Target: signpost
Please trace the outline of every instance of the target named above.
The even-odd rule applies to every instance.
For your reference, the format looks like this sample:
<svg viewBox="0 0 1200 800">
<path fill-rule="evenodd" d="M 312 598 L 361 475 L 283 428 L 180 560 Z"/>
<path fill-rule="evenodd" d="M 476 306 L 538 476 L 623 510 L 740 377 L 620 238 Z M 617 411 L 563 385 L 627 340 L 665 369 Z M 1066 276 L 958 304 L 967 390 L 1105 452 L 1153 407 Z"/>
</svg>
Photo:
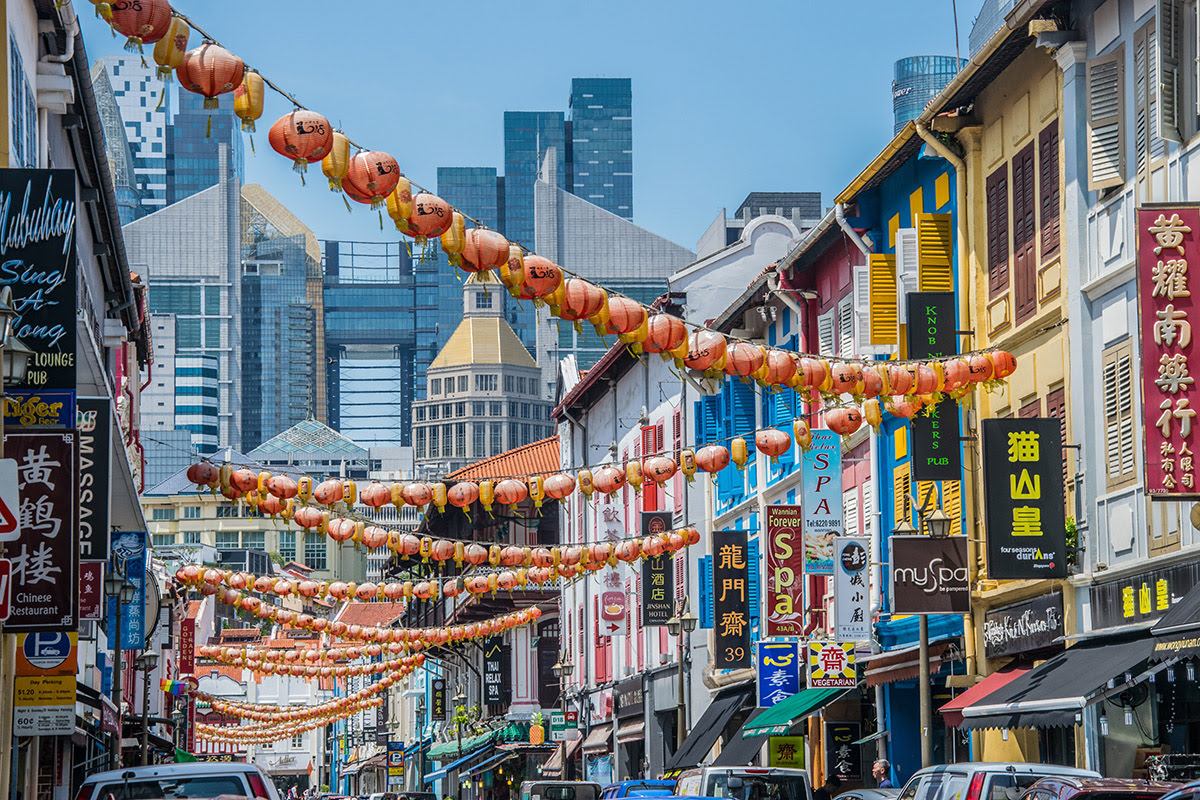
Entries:
<svg viewBox="0 0 1200 800">
<path fill-rule="evenodd" d="M 552 711 L 550 715 L 550 725 L 551 741 L 555 742 L 574 741 L 580 737 L 578 711 L 568 709 L 565 713 L 561 711 Z"/>
<path fill-rule="evenodd" d="M 75 729 L 76 677 L 77 661 L 76 650 L 77 632 L 40 632 L 19 635 L 13 697 L 13 734 L 20 736 L 71 736 Z"/>
</svg>

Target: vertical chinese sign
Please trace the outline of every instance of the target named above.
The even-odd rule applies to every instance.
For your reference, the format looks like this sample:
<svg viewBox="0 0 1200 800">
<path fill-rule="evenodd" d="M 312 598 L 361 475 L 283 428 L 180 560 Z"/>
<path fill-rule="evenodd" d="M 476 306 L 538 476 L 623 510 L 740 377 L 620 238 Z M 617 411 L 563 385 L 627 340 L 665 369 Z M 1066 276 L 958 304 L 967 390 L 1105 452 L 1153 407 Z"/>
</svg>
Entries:
<svg viewBox="0 0 1200 800">
<path fill-rule="evenodd" d="M 766 636 L 801 636 L 804 630 L 803 573 L 805 563 L 802 531 L 803 525 L 802 507 L 797 505 L 769 505 L 766 511 L 766 617 Z"/>
<path fill-rule="evenodd" d="M 812 445 L 802 456 L 802 482 L 804 497 L 803 543 L 805 571 L 811 575 L 834 575 L 834 539 L 843 533 L 841 437 L 832 430 L 820 429 L 812 431 Z"/>
<path fill-rule="evenodd" d="M 1193 339 L 1192 319 L 1197 316 L 1197 303 L 1191 299 L 1187 258 L 1200 254 L 1200 207 L 1138 208 L 1137 266 L 1142 356 L 1142 387 L 1146 493 L 1157 499 L 1170 499 L 1197 494 L 1194 464 L 1194 428 L 1196 409 L 1189 404 L 1197 389 L 1189 368 L 1200 343 Z"/>
<path fill-rule="evenodd" d="M 145 618 L 146 596 L 145 578 L 147 563 L 146 545 L 147 535 L 144 531 L 113 533 L 110 569 L 113 574 L 121 574 L 134 588 L 134 596 L 129 604 L 120 604 L 118 598 L 112 597 L 107 598 L 106 616 L 110 625 L 120 612 L 122 649 L 131 650 L 144 650 L 146 634 L 146 622 Z"/>
<path fill-rule="evenodd" d="M 861 759 L 857 742 L 861 737 L 861 723 L 848 721 L 825 721 L 826 770 L 830 774 L 835 775 L 844 780 L 861 781 Z"/>
<path fill-rule="evenodd" d="M 984 483 L 987 502 L 987 536 L 988 576 L 994 579 L 1037 579 L 1066 577 L 1067 571 L 1061 428 L 1057 418 L 984 419 L 983 428 Z"/>
<path fill-rule="evenodd" d="M 444 721 L 447 717 L 447 691 L 445 678 L 433 678 L 430 682 L 430 691 L 429 714 L 430 720 L 437 721 Z"/>
<path fill-rule="evenodd" d="M 747 532 L 743 531 L 713 531 L 712 543 L 714 553 L 713 570 L 714 642 L 716 668 L 725 669 L 750 667 L 752 663 L 749 604 Z"/>
<path fill-rule="evenodd" d="M 799 641 L 758 641 L 755 646 L 756 653 L 757 705 L 761 708 L 774 706 L 799 692 L 803 684 L 801 673 L 802 658 Z"/>
<path fill-rule="evenodd" d="M 10 616 L 4 625 L 7 632 L 76 632 L 78 628 L 78 603 L 79 551 L 77 544 L 78 511 L 77 507 L 78 485 L 77 437 L 73 431 L 14 433 L 5 436 L 4 453 L 17 461 L 17 485 L 20 495 L 19 515 L 21 522 L 21 537 L 7 548 L 12 565 L 12 600 Z"/>
<path fill-rule="evenodd" d="M 644 558 L 642 569 L 642 609 L 644 626 L 664 626 L 674 613 L 675 588 L 673 578 L 673 554 L 663 553 L 656 556 Z M 641 513 L 641 529 L 643 537 L 653 536 L 658 537 L 670 532 L 672 525 L 672 512 L 653 511 Z"/>
<path fill-rule="evenodd" d="M 836 568 L 834 592 L 836 610 L 835 619 L 835 635 L 838 640 L 857 642 L 870 640 L 869 592 L 868 583 L 869 557 L 869 539 L 862 537 L 837 537 L 835 546 Z"/>
</svg>

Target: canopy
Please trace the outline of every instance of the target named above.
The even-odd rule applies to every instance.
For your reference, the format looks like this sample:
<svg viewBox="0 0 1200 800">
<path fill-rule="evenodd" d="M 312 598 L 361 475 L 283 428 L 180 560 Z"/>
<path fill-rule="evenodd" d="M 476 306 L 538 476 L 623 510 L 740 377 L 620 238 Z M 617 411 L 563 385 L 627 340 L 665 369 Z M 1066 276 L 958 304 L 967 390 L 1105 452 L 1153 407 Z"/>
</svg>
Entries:
<svg viewBox="0 0 1200 800">
<path fill-rule="evenodd" d="M 448 759 L 457 757 L 460 752 L 464 753 L 478 749 L 486 744 L 490 744 L 497 736 L 495 731 L 476 736 L 463 738 L 460 747 L 457 739 L 433 745 L 429 750 L 428 758 L 435 761 L 444 761 Z"/>
<path fill-rule="evenodd" d="M 1179 602 L 1175 603 L 1159 621 L 1150 629 L 1156 640 L 1154 655 L 1156 658 L 1187 657 L 1200 654 L 1200 584 L 1189 591 Z"/>
<path fill-rule="evenodd" d="M 554 750 L 540 769 L 542 776 L 559 775 L 562 771 L 562 748 L 560 743 L 554 743 Z M 566 742 L 566 759 L 569 764 L 582 745 L 584 739 L 580 737 Z"/>
<path fill-rule="evenodd" d="M 667 771 L 695 766 L 706 756 L 732 718 L 751 698 L 754 692 L 753 686 L 743 686 L 718 695 L 710 704 L 700 719 L 696 721 L 681 747 L 672 756 L 663 768 Z"/>
<path fill-rule="evenodd" d="M 508 760 L 516 757 L 518 753 L 511 751 L 501 751 L 492 755 L 488 758 L 471 768 L 467 774 L 467 777 L 471 777 L 493 769 L 499 766 Z"/>
<path fill-rule="evenodd" d="M 959 727 L 968 729 L 1075 726 L 1081 710 L 1105 696 L 1101 690 L 1110 680 L 1130 672 L 1152 655 L 1155 642 L 1148 638 L 1121 642 L 1100 642 L 1075 645 L 990 693 L 979 702 L 962 708 L 963 721 Z M 1131 674 L 1131 680 L 1120 683 L 1138 682 Z"/>
<path fill-rule="evenodd" d="M 582 744 L 582 750 L 585 753 L 607 750 L 611 748 L 612 736 L 612 723 L 601 723 L 592 729 Z"/>
<path fill-rule="evenodd" d="M 766 709 L 752 721 L 743 726 L 742 737 L 749 738 L 772 735 L 786 735 L 795 722 L 819 710 L 848 690 L 843 689 L 807 688 L 770 708 Z"/>
<path fill-rule="evenodd" d="M 425 775 L 424 784 L 430 784 L 437 780 L 445 777 L 449 772 L 458 768 L 464 764 L 491 751 L 493 744 L 489 743 L 469 753 L 464 749 L 464 755 L 460 758 L 449 763 L 435 771 Z"/>
<path fill-rule="evenodd" d="M 939 708 L 947 727 L 959 727 L 963 721 L 963 709 L 978 703 L 986 702 L 987 697 L 1012 681 L 1023 676 L 1032 669 L 1031 665 L 1010 664 L 986 677 Z"/>
<path fill-rule="evenodd" d="M 764 736 L 746 737 L 736 734 L 721 750 L 713 762 L 713 766 L 749 766 L 759 754 L 768 737 Z M 762 714 L 766 713 L 771 709 L 761 708 L 755 710 L 745 722 L 743 727 L 753 724 Z"/>
</svg>

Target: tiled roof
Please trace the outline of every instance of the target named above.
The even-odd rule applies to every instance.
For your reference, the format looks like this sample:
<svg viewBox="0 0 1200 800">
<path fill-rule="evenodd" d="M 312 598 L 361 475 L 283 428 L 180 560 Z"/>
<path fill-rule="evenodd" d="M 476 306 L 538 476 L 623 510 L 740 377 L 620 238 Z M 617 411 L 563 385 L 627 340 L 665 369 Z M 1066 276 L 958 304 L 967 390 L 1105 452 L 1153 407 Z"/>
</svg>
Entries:
<svg viewBox="0 0 1200 800">
<path fill-rule="evenodd" d="M 354 624 L 377 627 L 390 625 L 402 617 L 406 609 L 406 602 L 371 602 L 369 603 L 347 603 L 339 613 L 336 619 L 349 625 Z"/>
<path fill-rule="evenodd" d="M 262 635 L 260 630 L 256 628 L 252 628 L 230 629 L 228 628 L 221 631 L 216 640 L 217 644 L 231 643 L 234 642 L 241 643 L 255 641 L 253 642 L 262 641 Z"/>
<path fill-rule="evenodd" d="M 538 365 L 507 322 L 503 317 L 464 318 L 445 345 L 430 364 L 428 369 L 435 369 L 480 364 L 501 364 L 536 369 Z"/>
<path fill-rule="evenodd" d="M 464 480 L 483 480 L 517 476 L 524 476 L 551 473 L 560 469 L 560 453 L 558 435 L 512 449 L 475 463 L 446 476 Z"/>
<path fill-rule="evenodd" d="M 203 601 L 193 600 L 188 602 L 187 609 L 187 619 L 194 619 L 198 617 Z"/>
<path fill-rule="evenodd" d="M 315 456 L 325 456 L 332 459 L 354 460 L 367 458 L 369 454 L 367 449 L 315 419 L 308 419 L 293 426 L 260 445 L 249 453 L 251 458 L 277 462 L 288 460 L 293 456 L 308 458 Z"/>
</svg>

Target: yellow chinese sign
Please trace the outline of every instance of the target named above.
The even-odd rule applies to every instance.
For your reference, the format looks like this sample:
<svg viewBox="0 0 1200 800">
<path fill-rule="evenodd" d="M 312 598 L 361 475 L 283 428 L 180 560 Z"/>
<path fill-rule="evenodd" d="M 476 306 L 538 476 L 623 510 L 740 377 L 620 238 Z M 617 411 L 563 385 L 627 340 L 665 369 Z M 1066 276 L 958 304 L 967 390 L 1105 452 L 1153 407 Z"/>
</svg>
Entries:
<svg viewBox="0 0 1200 800">
<path fill-rule="evenodd" d="M 814 641 L 808 643 L 808 688 L 854 688 L 857 683 L 857 672 L 855 662 L 855 643 L 842 643 L 822 641 Z"/>
<path fill-rule="evenodd" d="M 768 766 L 772 767 L 802 769 L 805 767 L 805 736 L 769 736 L 768 741 Z"/>
</svg>

